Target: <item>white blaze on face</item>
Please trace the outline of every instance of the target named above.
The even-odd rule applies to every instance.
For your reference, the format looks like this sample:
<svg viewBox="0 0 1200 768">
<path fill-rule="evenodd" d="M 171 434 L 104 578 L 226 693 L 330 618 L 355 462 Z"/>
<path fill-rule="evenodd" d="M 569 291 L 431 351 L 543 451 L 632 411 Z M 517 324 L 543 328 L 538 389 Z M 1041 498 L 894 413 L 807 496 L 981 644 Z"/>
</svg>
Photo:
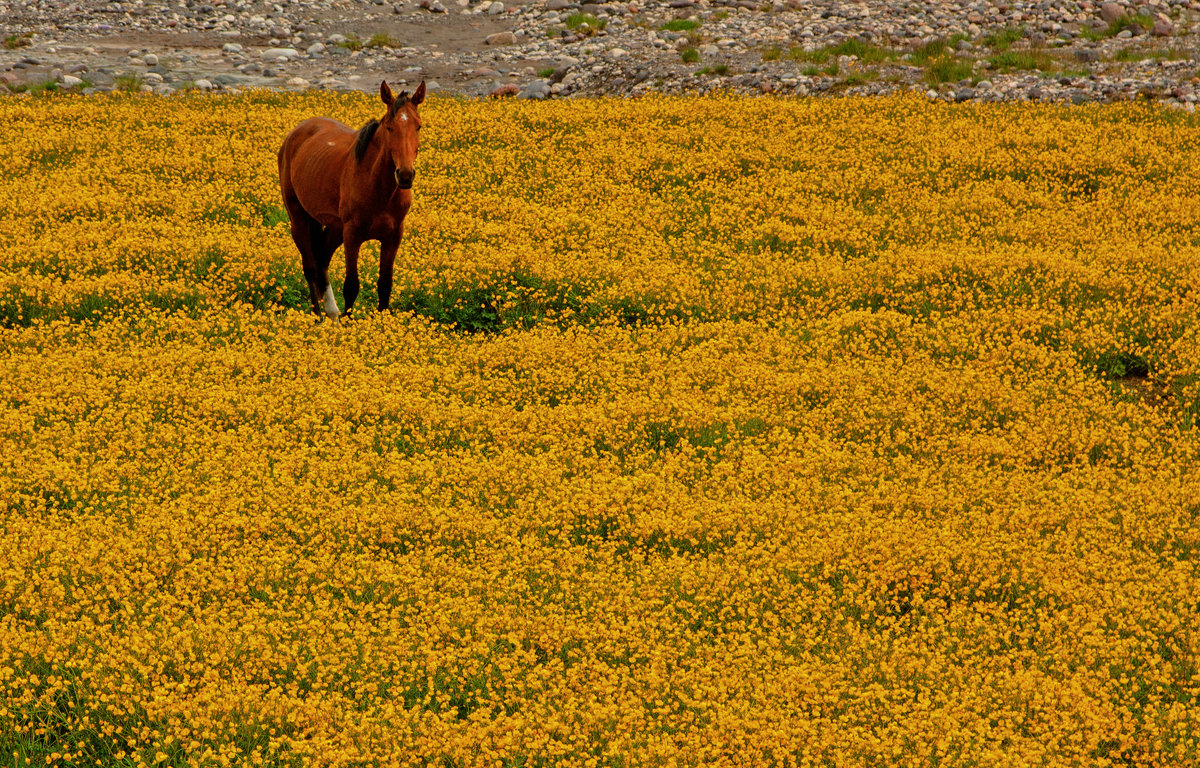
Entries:
<svg viewBox="0 0 1200 768">
<path fill-rule="evenodd" d="M 399 116 L 401 120 L 402 121 L 407 122 L 408 118 L 406 114 L 402 113 Z"/>
<path fill-rule="evenodd" d="M 340 313 L 331 286 L 328 286 L 324 295 L 324 310 L 327 315 L 334 320 L 338 319 Z"/>
</svg>

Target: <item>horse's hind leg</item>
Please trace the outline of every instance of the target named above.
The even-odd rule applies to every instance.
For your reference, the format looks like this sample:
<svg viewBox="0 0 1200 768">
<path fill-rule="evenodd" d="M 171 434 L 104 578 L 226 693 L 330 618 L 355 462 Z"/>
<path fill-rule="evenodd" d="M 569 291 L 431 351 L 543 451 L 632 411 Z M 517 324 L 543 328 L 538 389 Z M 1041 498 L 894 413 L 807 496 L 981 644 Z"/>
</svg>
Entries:
<svg viewBox="0 0 1200 768">
<path fill-rule="evenodd" d="M 314 254 L 316 258 L 317 280 L 318 291 L 322 298 L 326 314 L 336 320 L 339 314 L 334 294 L 328 276 L 328 270 L 333 254 L 342 243 L 342 227 L 338 225 L 326 227 L 314 233 Z M 345 311 L 348 312 L 353 302 L 353 297 L 347 294 Z M 348 289 L 344 285 L 344 292 Z"/>
<path fill-rule="evenodd" d="M 304 211 L 298 200 L 285 196 L 284 202 L 290 219 L 290 227 L 293 240 L 301 255 L 304 275 L 309 288 L 310 301 L 315 312 L 322 313 L 321 294 L 318 290 L 318 280 L 317 255 L 314 247 L 319 248 L 322 243 L 320 224 Z"/>
<path fill-rule="evenodd" d="M 340 314 L 328 275 L 328 268 L 335 245 L 331 249 L 328 237 L 329 228 L 322 228 L 319 223 L 314 220 L 312 224 L 311 242 L 314 261 L 314 279 L 311 284 L 314 305 L 318 307 L 317 312 L 322 311 L 333 320 L 337 320 Z"/>
</svg>

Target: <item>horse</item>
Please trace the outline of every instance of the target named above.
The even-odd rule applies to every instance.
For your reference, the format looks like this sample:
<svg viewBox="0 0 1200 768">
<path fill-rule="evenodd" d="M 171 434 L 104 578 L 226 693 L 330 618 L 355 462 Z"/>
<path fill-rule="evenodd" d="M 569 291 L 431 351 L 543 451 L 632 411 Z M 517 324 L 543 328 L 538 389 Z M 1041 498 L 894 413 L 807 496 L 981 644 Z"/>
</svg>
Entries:
<svg viewBox="0 0 1200 768">
<path fill-rule="evenodd" d="M 346 274 L 343 291 L 346 313 L 350 313 L 359 293 L 358 256 L 362 242 L 378 239 L 381 246 L 378 286 L 379 310 L 389 308 L 394 261 L 403 235 L 405 217 L 410 209 L 421 120 L 417 109 L 426 96 L 424 80 L 410 97 L 404 90 L 397 97 L 383 80 L 379 96 L 388 109 L 381 120 L 372 119 L 357 131 L 329 117 L 314 117 L 303 121 L 286 136 L 277 156 L 283 202 L 289 217 L 292 237 L 301 256 L 313 310 L 336 321 L 340 315 L 328 275 L 328 266 L 337 247 L 345 245 Z"/>
</svg>

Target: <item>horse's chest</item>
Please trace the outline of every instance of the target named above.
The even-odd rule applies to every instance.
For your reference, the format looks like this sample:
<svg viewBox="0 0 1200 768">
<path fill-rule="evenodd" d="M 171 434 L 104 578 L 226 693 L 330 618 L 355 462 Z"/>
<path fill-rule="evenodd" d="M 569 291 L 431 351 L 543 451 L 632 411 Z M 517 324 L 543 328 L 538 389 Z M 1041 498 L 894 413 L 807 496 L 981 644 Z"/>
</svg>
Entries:
<svg viewBox="0 0 1200 768">
<path fill-rule="evenodd" d="M 383 212 L 375 215 L 368 221 L 366 227 L 369 239 L 379 239 L 394 235 L 399 227 L 402 217 L 398 217 L 394 214 L 390 212 Z"/>
</svg>

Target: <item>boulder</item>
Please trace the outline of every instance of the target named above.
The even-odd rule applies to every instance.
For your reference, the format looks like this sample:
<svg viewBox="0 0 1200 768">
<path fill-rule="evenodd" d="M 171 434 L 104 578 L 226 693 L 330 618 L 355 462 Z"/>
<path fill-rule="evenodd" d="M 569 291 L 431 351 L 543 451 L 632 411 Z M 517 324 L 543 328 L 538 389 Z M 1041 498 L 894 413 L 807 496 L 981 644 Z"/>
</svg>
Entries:
<svg viewBox="0 0 1200 768">
<path fill-rule="evenodd" d="M 1125 9 L 1117 3 L 1113 2 L 1107 2 L 1102 5 L 1100 11 L 1101 18 L 1106 22 L 1110 24 L 1115 22 L 1127 16 Z"/>
<path fill-rule="evenodd" d="M 485 44 L 490 45 L 511 45 L 516 43 L 516 37 L 514 33 L 510 31 L 504 31 L 490 35 L 485 38 Z"/>
</svg>

